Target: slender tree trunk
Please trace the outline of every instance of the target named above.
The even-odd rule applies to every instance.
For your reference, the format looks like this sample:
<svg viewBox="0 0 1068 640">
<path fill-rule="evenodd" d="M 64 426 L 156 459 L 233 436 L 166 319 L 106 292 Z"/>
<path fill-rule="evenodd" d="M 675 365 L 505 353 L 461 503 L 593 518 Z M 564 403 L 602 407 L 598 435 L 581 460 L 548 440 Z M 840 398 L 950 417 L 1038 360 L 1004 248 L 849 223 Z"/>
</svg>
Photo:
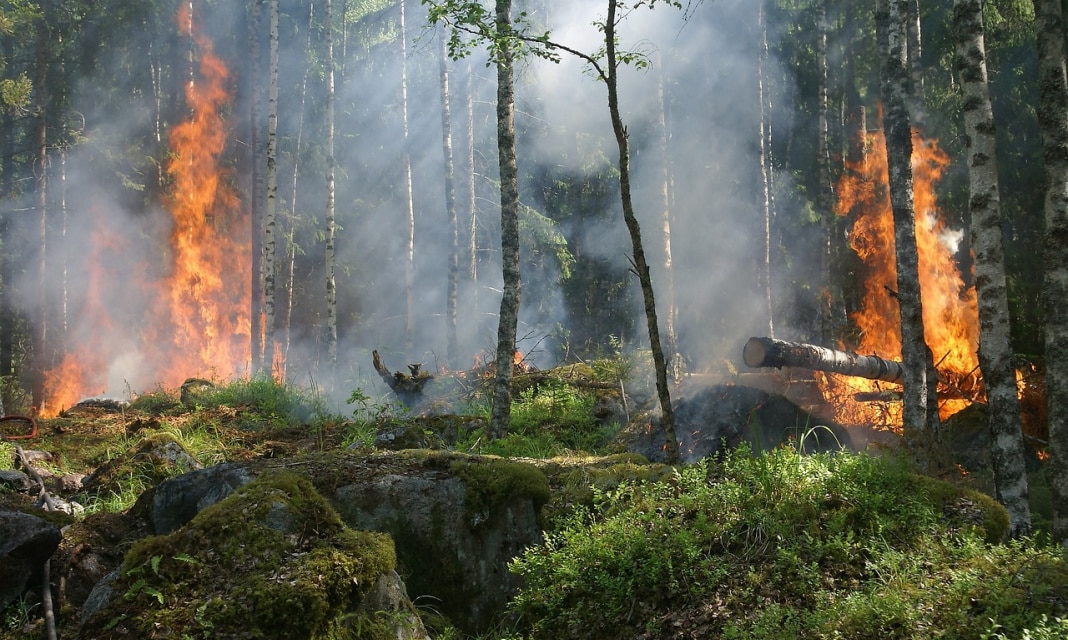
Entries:
<svg viewBox="0 0 1068 640">
<path fill-rule="evenodd" d="M 287 258 L 287 275 L 285 289 L 287 293 L 284 326 L 282 369 L 280 379 L 285 381 L 292 331 L 292 313 L 294 305 L 295 283 L 295 261 L 297 249 L 295 242 L 295 230 L 298 218 L 297 213 L 298 187 L 300 163 L 307 96 L 307 85 L 310 67 L 315 2 L 311 1 L 309 5 L 305 54 L 305 61 L 301 85 L 300 111 L 299 115 L 293 155 L 293 167 L 288 225 L 286 236 Z"/>
<path fill-rule="evenodd" d="M 667 365 L 660 336 L 654 294 L 649 266 L 644 253 L 640 228 L 632 202 L 629 165 L 630 161 L 628 135 L 620 114 L 617 78 L 619 62 L 616 56 L 616 26 L 617 0 L 608 0 L 607 16 L 604 27 L 607 72 L 606 79 L 610 115 L 619 153 L 620 188 L 624 218 L 631 238 L 634 267 L 640 282 L 645 309 L 648 332 L 655 370 L 657 391 L 662 413 L 661 419 L 665 440 L 665 453 L 668 463 L 676 463 L 679 458 L 678 441 L 675 430 L 675 422 L 667 376 Z"/>
<path fill-rule="evenodd" d="M 665 98 L 663 65 L 661 53 L 656 52 L 654 64 L 657 71 L 657 137 L 659 197 L 663 252 L 664 282 L 666 294 L 666 316 L 667 346 L 673 379 L 677 382 L 682 376 L 682 357 L 679 351 L 676 322 L 678 313 L 675 292 L 671 229 L 672 223 L 670 158 L 668 148 L 667 103 Z"/>
<path fill-rule="evenodd" d="M 1066 74 L 1065 45 L 1064 39 L 1065 27 L 1060 0 L 1034 0 L 1039 67 L 1040 97 L 1038 113 L 1042 135 L 1045 175 L 1045 276 L 1044 281 L 1046 385 L 1049 432 L 1049 467 L 1053 504 L 1053 539 L 1068 550 L 1068 303 L 1068 172 L 1068 78 Z"/>
<path fill-rule="evenodd" d="M 335 182 L 336 162 L 334 152 L 335 127 L 334 122 L 335 110 L 334 61 L 331 0 L 324 0 L 324 13 L 327 65 L 326 149 L 326 204 L 325 221 L 326 225 L 325 252 L 326 303 L 327 311 L 327 351 L 328 365 L 331 371 L 331 386 L 335 382 L 338 353 L 337 302 L 335 272 L 335 235 L 336 231 L 335 210 Z"/>
<path fill-rule="evenodd" d="M 51 367 L 49 344 L 49 315 L 47 305 L 48 256 L 47 251 L 48 229 L 48 157 L 47 152 L 48 100 L 47 75 L 49 32 L 47 21 L 42 17 L 38 22 L 36 35 L 34 91 L 35 95 L 33 143 L 33 167 L 35 175 L 35 192 L 38 221 L 37 276 L 38 282 L 36 342 L 34 346 L 34 371 L 31 391 L 35 406 L 40 407 L 44 399 L 44 372 Z"/>
<path fill-rule="evenodd" d="M 930 363 L 924 335 L 920 294 L 911 162 L 912 146 L 906 61 L 906 35 L 905 22 L 908 0 L 879 0 L 888 4 L 886 13 L 887 53 L 882 78 L 890 194 L 895 230 L 898 298 L 900 313 L 902 341 L 902 361 L 905 369 L 903 423 L 906 444 L 922 466 L 926 464 L 919 435 L 926 430 L 928 407 L 927 369 Z"/>
<path fill-rule="evenodd" d="M 907 54 L 909 73 L 911 83 L 910 104 L 914 119 L 920 120 L 924 111 L 924 77 L 922 57 L 922 38 L 920 0 L 909 0 L 907 20 Z"/>
<path fill-rule="evenodd" d="M 261 371 L 263 359 L 263 292 L 264 276 L 262 260 L 263 256 L 263 196 L 265 192 L 261 162 L 262 136 L 260 130 L 260 89 L 262 74 L 260 49 L 263 0 L 252 0 L 250 7 L 249 25 L 250 73 L 250 117 L 251 123 L 250 142 L 252 195 L 250 205 L 252 248 L 250 314 L 251 372 Z"/>
<path fill-rule="evenodd" d="M 817 20 L 817 178 L 816 203 L 821 223 L 820 266 L 818 300 L 820 312 L 819 323 L 819 335 L 823 344 L 831 344 L 835 336 L 834 318 L 832 300 L 838 297 L 832 293 L 832 278 L 831 273 L 833 261 L 832 251 L 835 223 L 829 137 L 828 96 L 829 71 L 827 62 L 828 28 L 826 6 L 828 0 L 819 0 Z"/>
<path fill-rule="evenodd" d="M 769 126 L 765 92 L 768 47 L 766 29 L 766 20 L 764 3 L 760 2 L 758 18 L 761 42 L 758 57 L 757 81 L 759 108 L 759 156 L 762 191 L 761 197 L 763 253 L 760 273 L 766 323 L 766 332 L 769 337 L 774 337 L 774 322 L 771 271 L 771 250 L 772 242 L 771 219 L 771 190 L 768 141 L 767 130 Z"/>
<path fill-rule="evenodd" d="M 447 360 L 450 367 L 456 367 L 459 361 L 459 348 L 457 334 L 457 320 L 459 264 L 459 233 L 456 198 L 455 179 L 455 168 L 453 154 L 449 75 L 446 35 L 443 29 L 440 34 L 440 54 L 439 70 L 442 107 L 442 143 L 445 185 L 445 202 L 450 243 L 447 264 L 446 329 Z"/>
<path fill-rule="evenodd" d="M 498 44 L 499 48 L 496 56 L 497 78 L 497 125 L 500 179 L 501 213 L 501 244 L 503 291 L 499 313 L 495 380 L 493 394 L 490 429 L 491 437 L 500 438 L 507 434 L 510 422 L 511 396 L 510 388 L 516 343 L 516 336 L 521 296 L 520 255 L 518 228 L 518 213 L 519 203 L 514 119 L 514 53 L 512 41 L 504 37 Z M 496 0 L 495 13 L 497 31 L 501 34 L 511 33 L 511 0 Z"/>
<path fill-rule="evenodd" d="M 465 106 L 466 118 L 466 131 L 464 136 L 466 141 L 464 174 L 466 179 L 466 202 L 468 227 L 467 232 L 467 270 L 471 295 L 471 308 L 477 313 L 478 307 L 478 267 L 477 244 L 477 221 L 478 213 L 476 193 L 475 154 L 475 136 L 474 97 L 475 87 L 473 67 L 469 59 L 466 64 Z"/>
<path fill-rule="evenodd" d="M 964 115 L 967 134 L 971 229 L 980 329 L 979 360 L 988 400 L 993 468 L 997 497 L 1010 513 L 1010 535 L 1017 537 L 1030 535 L 1031 520 L 1020 413 L 1010 339 L 1011 334 L 1005 273 L 994 120 L 988 84 L 981 0 L 955 0 L 953 16 L 956 39 L 956 64 L 964 94 Z"/>
<path fill-rule="evenodd" d="M 279 50 L 279 13 L 278 0 L 269 0 L 269 36 L 270 40 L 266 162 L 266 203 L 264 227 L 264 248 L 263 279 L 264 327 L 263 331 L 264 353 L 262 367 L 272 378 L 275 356 L 275 319 L 276 285 L 275 263 L 276 259 L 276 221 L 278 180 L 277 175 L 277 145 Z"/>
<path fill-rule="evenodd" d="M 401 55 L 401 113 L 403 129 L 402 152 L 402 176 L 404 193 L 406 242 L 405 249 L 406 328 L 405 333 L 405 351 L 411 352 L 413 345 L 415 314 L 414 274 L 415 232 L 414 200 L 410 154 L 409 124 L 408 117 L 408 76 L 406 20 L 405 0 L 399 0 L 400 14 L 399 23 Z"/>
</svg>

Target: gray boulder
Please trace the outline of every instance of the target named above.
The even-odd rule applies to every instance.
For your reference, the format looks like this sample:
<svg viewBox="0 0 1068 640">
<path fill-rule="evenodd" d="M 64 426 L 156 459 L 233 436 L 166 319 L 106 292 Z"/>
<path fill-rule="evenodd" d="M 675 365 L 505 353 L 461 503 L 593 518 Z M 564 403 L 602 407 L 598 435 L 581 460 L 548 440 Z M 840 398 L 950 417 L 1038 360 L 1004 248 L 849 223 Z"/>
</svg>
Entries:
<svg viewBox="0 0 1068 640">
<path fill-rule="evenodd" d="M 19 597 L 29 586 L 35 586 L 41 581 L 44 564 L 56 550 L 62 538 L 60 529 L 41 518 L 25 513 L 0 508 L 0 609 Z"/>
<path fill-rule="evenodd" d="M 192 520 L 169 534 L 146 538 L 130 547 L 119 569 L 105 577 L 84 604 L 81 638 L 210 637 L 251 637 L 296 640 L 326 637 L 364 637 L 376 639 L 425 640 L 426 633 L 395 571 L 396 558 L 392 541 L 383 533 L 355 530 L 345 525 L 334 510 L 305 477 L 283 470 L 267 470 L 220 502 L 201 510 Z"/>
<path fill-rule="evenodd" d="M 543 473 L 532 465 L 500 459 L 422 452 L 380 454 L 363 460 L 349 459 L 343 472 L 349 479 L 328 494 L 345 523 L 352 527 L 389 533 L 395 543 L 399 565 L 405 570 L 407 590 L 416 601 L 426 598 L 457 627 L 472 635 L 486 632 L 505 610 L 505 605 L 520 585 L 520 578 L 507 570 L 508 562 L 529 546 L 542 542 L 540 510 L 549 497 L 549 485 Z"/>
<path fill-rule="evenodd" d="M 223 500 L 237 489 L 252 481 L 255 477 L 246 467 L 236 463 L 226 463 L 186 473 L 163 481 L 138 502 L 151 501 L 148 516 L 149 521 L 156 534 L 166 534 L 174 531 L 190 521 L 202 510 Z"/>
</svg>

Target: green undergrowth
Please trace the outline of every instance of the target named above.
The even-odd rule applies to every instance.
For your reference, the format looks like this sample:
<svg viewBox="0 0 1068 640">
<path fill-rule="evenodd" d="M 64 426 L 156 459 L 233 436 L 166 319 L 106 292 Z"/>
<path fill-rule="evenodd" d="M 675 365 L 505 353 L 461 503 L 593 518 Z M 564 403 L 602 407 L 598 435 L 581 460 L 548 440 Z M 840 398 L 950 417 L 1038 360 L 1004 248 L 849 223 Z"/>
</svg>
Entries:
<svg viewBox="0 0 1068 640">
<path fill-rule="evenodd" d="M 525 578 L 525 587 L 510 604 L 527 638 L 670 638 L 715 637 L 738 639 L 891 639 L 1033 637 L 1044 628 L 1056 630 L 1068 613 L 1068 565 L 1061 552 L 1030 541 L 1001 544 L 1008 523 L 1002 508 L 981 494 L 916 475 L 904 462 L 860 454 L 801 456 L 788 447 L 757 455 L 743 449 L 730 454 L 720 463 L 702 463 L 676 471 L 667 481 L 623 483 L 611 490 L 598 492 L 591 507 L 578 505 L 541 547 L 528 549 L 510 568 Z"/>
<path fill-rule="evenodd" d="M 566 378 L 549 378 L 523 386 L 513 398 L 508 432 L 504 437 L 494 440 L 489 439 L 484 424 L 470 431 L 455 444 L 455 449 L 511 457 L 536 458 L 550 458 L 579 452 L 593 454 L 604 453 L 621 426 L 616 422 L 598 420 L 593 413 L 600 395 L 616 393 L 594 388 L 585 388 L 569 383 Z M 583 367 L 580 372 L 591 377 L 594 373 L 587 367 Z M 487 405 L 483 410 L 488 421 L 489 409 Z"/>
</svg>

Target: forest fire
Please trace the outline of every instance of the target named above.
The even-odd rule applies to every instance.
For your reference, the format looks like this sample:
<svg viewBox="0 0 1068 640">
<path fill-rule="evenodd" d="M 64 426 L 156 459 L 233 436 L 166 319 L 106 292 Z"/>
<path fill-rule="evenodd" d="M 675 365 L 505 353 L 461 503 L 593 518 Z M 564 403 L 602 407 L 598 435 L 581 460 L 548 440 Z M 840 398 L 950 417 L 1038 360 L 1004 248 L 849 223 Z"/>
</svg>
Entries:
<svg viewBox="0 0 1068 640">
<path fill-rule="evenodd" d="M 977 359 L 978 335 L 978 315 L 974 288 L 966 288 L 954 258 L 960 236 L 948 229 L 938 209 L 935 188 L 950 160 L 934 141 L 926 140 L 914 130 L 913 149 L 914 196 L 924 328 L 939 374 L 939 411 L 944 419 L 983 397 Z M 896 360 L 901 358 L 900 322 L 896 296 L 896 272 L 894 231 L 888 188 L 885 142 L 882 131 L 868 133 L 865 165 L 850 167 L 838 185 L 838 216 L 855 215 L 855 222 L 849 236 L 852 247 L 862 261 L 867 274 L 861 308 L 851 316 L 860 340 L 850 350 Z M 899 402 L 856 402 L 856 395 L 874 399 L 883 390 L 878 381 L 821 373 L 817 375 L 825 398 L 834 406 L 836 420 L 844 424 L 869 424 L 897 429 L 901 427 L 901 406 Z"/>
<path fill-rule="evenodd" d="M 48 417 L 88 396 L 109 391 L 108 366 L 134 346 L 143 383 L 176 386 L 189 375 L 229 377 L 243 371 L 249 361 L 250 253 L 249 215 L 228 183 L 229 175 L 219 160 L 227 144 L 227 125 L 221 114 L 231 100 L 228 69 L 214 52 L 211 41 L 200 32 L 188 5 L 183 4 L 176 19 L 181 29 L 192 39 L 199 60 L 185 90 L 188 118 L 174 126 L 169 137 L 171 158 L 166 167 L 171 183 L 165 205 L 170 215 L 170 237 L 163 254 L 163 275 L 138 285 L 147 302 L 140 326 L 115 328 L 102 293 L 89 290 L 85 307 L 79 313 L 84 335 L 92 336 L 73 345 L 57 367 L 46 374 L 45 399 L 38 413 Z M 102 256 L 123 249 L 109 246 L 114 236 L 102 231 L 91 236 L 87 271 L 91 288 L 132 278 L 116 279 Z M 134 270 L 134 278 L 159 271 L 159 265 L 145 264 Z"/>
</svg>

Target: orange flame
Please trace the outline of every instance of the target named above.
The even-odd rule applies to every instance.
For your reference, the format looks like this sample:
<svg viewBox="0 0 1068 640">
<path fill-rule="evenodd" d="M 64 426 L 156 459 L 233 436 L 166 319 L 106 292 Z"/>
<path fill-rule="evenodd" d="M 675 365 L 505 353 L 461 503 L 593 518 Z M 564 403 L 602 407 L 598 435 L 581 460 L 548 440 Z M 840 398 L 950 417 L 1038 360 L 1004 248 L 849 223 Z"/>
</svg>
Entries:
<svg viewBox="0 0 1068 640">
<path fill-rule="evenodd" d="M 169 139 L 172 156 L 166 167 L 173 184 L 165 202 L 173 224 L 165 257 L 167 273 L 161 279 L 144 283 L 144 297 L 155 302 L 142 320 L 143 326 L 115 328 L 101 294 L 92 289 L 130 280 L 108 272 L 101 255 L 108 251 L 111 234 L 94 232 L 90 239 L 91 250 L 87 268 L 90 286 L 85 307 L 78 315 L 89 337 L 66 354 L 59 366 L 46 374 L 45 397 L 40 413 L 47 417 L 85 397 L 107 391 L 107 366 L 129 351 L 131 339 L 146 371 L 141 374 L 143 383 L 177 387 L 187 376 L 231 377 L 245 371 L 250 357 L 250 271 L 251 265 L 249 216 L 229 182 L 230 174 L 221 162 L 229 131 L 221 113 L 231 102 L 229 71 L 214 53 L 211 41 L 201 33 L 188 4 L 183 3 L 176 20 L 195 44 L 198 56 L 197 77 L 187 84 L 185 95 L 190 116 L 172 129 Z M 113 344 L 116 333 L 125 337 L 126 344 Z M 147 263 L 138 273 L 149 274 L 154 270 Z"/>
<path fill-rule="evenodd" d="M 912 163 L 917 242 L 925 337 L 933 353 L 942 384 L 940 395 L 940 414 L 944 419 L 981 397 L 977 355 L 978 341 L 978 315 L 974 289 L 965 287 L 954 257 L 961 236 L 948 228 L 939 211 L 935 189 L 950 161 L 934 140 L 927 140 L 914 130 Z M 849 237 L 851 245 L 866 267 L 867 275 L 862 305 L 851 318 L 860 334 L 855 351 L 891 359 L 901 358 L 900 318 L 896 296 L 897 280 L 893 218 L 889 197 L 885 142 L 882 131 L 868 133 L 868 154 L 862 166 L 850 167 L 838 185 L 839 202 L 836 213 L 843 216 L 859 212 Z M 856 403 L 852 394 L 880 391 L 879 382 L 833 375 L 821 377 L 821 387 L 836 409 L 835 418 L 844 423 L 864 423 L 899 428 L 901 423 L 900 403 Z"/>
</svg>

